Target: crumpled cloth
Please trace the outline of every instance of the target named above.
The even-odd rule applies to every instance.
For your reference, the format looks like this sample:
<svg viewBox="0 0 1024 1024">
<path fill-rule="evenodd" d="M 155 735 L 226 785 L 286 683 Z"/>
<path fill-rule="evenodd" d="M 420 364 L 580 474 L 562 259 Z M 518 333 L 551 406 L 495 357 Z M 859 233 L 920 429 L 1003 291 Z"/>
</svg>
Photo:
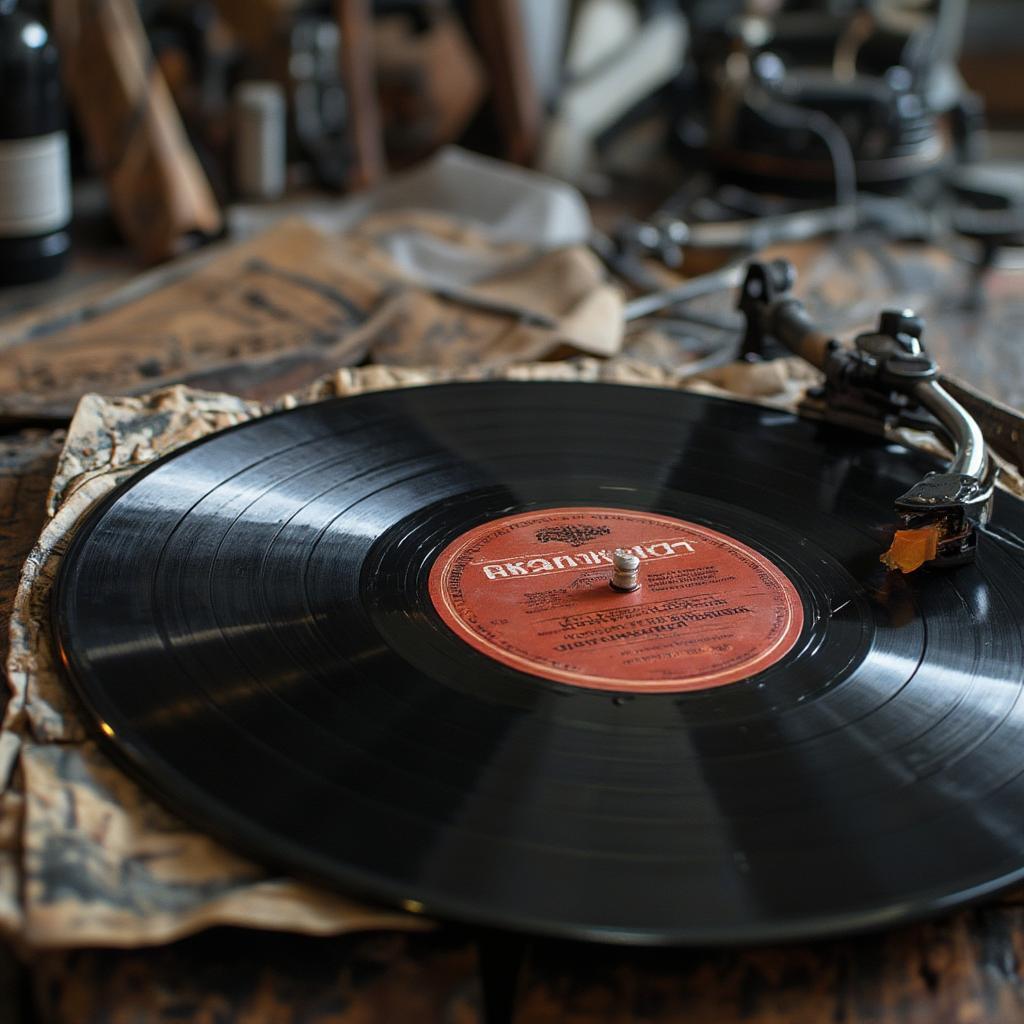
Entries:
<svg viewBox="0 0 1024 1024">
<path fill-rule="evenodd" d="M 434 211 L 383 211 L 371 215 L 342 237 L 329 236 L 305 221 L 286 218 L 255 238 L 197 255 L 184 267 L 171 264 L 92 302 L 38 312 L 0 327 L 0 413 L 13 416 L 69 414 L 82 393 L 142 393 L 173 382 L 267 399 L 294 380 L 304 385 L 336 367 L 363 364 L 458 367 L 495 366 L 582 354 L 608 358 L 620 352 L 624 344 L 623 295 L 595 255 L 582 245 L 541 251 L 519 242 L 498 242 L 476 228 Z M 429 245 L 437 251 L 425 278 L 422 258 L 408 252 Z M 472 278 L 461 272 L 466 264 L 476 269 Z"/>
<path fill-rule="evenodd" d="M 630 361 L 586 359 L 486 369 L 369 367 L 340 369 L 308 388 L 265 404 L 173 385 L 140 397 L 85 396 L 78 407 L 47 499 L 49 519 L 24 568 L 11 619 L 11 646 L 7 666 L 11 695 L 0 735 L 0 930 L 29 948 L 157 945 L 214 925 L 237 925 L 320 935 L 378 928 L 419 928 L 430 924 L 415 915 L 372 908 L 314 886 L 276 876 L 191 828 L 156 802 L 97 749 L 56 663 L 50 635 L 49 594 L 72 532 L 98 500 L 150 461 L 198 438 L 271 411 L 336 396 L 450 380 L 483 378 L 597 380 L 722 392 L 717 385 Z M 784 363 L 749 367 L 729 383 L 788 406 L 796 393 Z"/>
<path fill-rule="evenodd" d="M 223 428 L 278 410 L 339 396 L 447 381 L 491 378 L 600 381 L 684 389 L 750 400 L 792 410 L 816 375 L 796 358 L 758 364 L 736 363 L 694 378 L 683 366 L 672 372 L 635 361 L 584 359 L 563 362 L 529 363 L 497 368 L 418 368 L 375 366 L 339 369 L 311 386 L 266 404 L 174 385 L 140 397 L 84 397 L 75 416 L 48 497 L 49 521 L 26 563 L 11 618 L 11 645 L 7 668 L 12 693 L 0 735 L 0 931 L 29 948 L 160 944 L 214 925 L 233 925 L 316 934 L 334 934 L 359 930 L 429 927 L 431 923 L 416 915 L 370 907 L 320 888 L 272 874 L 195 830 L 162 807 L 98 750 L 58 669 L 50 637 L 50 590 L 73 530 L 99 499 L 155 458 Z M 1003 481 L 1019 494 L 1024 494 L 1020 478 L 1009 469 Z M 920 434 L 907 440 L 939 452 L 934 440 Z"/>
</svg>

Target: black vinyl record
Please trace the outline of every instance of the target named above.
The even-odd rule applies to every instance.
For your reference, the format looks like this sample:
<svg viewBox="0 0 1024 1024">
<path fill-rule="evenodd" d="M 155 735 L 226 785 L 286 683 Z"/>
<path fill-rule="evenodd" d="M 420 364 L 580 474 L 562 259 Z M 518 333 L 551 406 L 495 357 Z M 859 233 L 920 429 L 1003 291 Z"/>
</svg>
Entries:
<svg viewBox="0 0 1024 1024">
<path fill-rule="evenodd" d="M 259 419 L 178 451 L 142 471 L 92 513 L 72 542 L 55 591 L 56 644 L 107 748 L 183 817 L 266 862 L 361 896 L 447 919 L 538 933 L 621 942 L 709 944 L 805 938 L 892 924 L 983 896 L 1024 877 L 1024 644 L 1024 506 L 1000 492 L 973 565 L 899 576 L 878 564 L 893 529 L 893 499 L 936 465 L 926 456 L 753 405 L 652 389 L 590 384 L 490 382 L 418 388 L 330 401 Z M 610 547 L 637 551 L 641 589 L 622 595 L 608 587 Z"/>
</svg>

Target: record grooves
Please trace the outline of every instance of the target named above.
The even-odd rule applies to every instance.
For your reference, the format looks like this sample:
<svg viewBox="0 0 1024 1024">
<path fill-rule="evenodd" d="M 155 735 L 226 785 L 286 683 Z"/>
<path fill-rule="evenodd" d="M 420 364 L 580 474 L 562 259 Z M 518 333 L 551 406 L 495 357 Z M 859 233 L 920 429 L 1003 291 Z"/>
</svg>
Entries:
<svg viewBox="0 0 1024 1024">
<path fill-rule="evenodd" d="M 149 466 L 102 504 L 73 539 L 55 591 L 56 641 L 71 678 L 110 749 L 174 811 L 261 859 L 351 893 L 444 918 L 539 933 L 621 942 L 698 943 L 755 942 L 836 934 L 920 916 L 1009 885 L 1024 876 L 1024 707 L 1024 553 L 1024 507 L 1002 493 L 973 565 L 901 577 L 877 563 L 892 527 L 892 499 L 933 467 L 929 458 L 752 405 L 652 389 L 590 384 L 493 382 L 420 388 L 342 399 L 280 413 L 215 435 Z M 637 594 L 612 595 L 603 581 L 612 544 L 638 552 L 644 586 Z"/>
</svg>

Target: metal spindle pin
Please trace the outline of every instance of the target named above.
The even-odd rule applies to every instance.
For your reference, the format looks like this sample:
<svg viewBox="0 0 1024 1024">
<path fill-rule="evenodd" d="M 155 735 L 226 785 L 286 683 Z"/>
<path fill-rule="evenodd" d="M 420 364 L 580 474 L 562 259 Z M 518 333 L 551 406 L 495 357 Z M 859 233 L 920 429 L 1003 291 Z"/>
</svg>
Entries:
<svg viewBox="0 0 1024 1024">
<path fill-rule="evenodd" d="M 640 560 L 636 554 L 626 549 L 618 548 L 613 553 L 613 565 L 614 571 L 610 583 L 612 589 L 622 592 L 631 592 L 639 588 L 639 572 Z"/>
</svg>

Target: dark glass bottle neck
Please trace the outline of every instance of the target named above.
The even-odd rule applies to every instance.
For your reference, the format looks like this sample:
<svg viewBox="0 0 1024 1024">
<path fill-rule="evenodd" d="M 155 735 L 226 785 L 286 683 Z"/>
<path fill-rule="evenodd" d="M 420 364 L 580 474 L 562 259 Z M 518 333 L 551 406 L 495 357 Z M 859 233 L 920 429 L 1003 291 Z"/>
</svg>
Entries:
<svg viewBox="0 0 1024 1024">
<path fill-rule="evenodd" d="M 17 0 L 0 0 L 0 139 L 13 139 L 48 134 L 64 128 L 64 116 L 57 50 L 42 23 L 17 8 Z"/>
</svg>

